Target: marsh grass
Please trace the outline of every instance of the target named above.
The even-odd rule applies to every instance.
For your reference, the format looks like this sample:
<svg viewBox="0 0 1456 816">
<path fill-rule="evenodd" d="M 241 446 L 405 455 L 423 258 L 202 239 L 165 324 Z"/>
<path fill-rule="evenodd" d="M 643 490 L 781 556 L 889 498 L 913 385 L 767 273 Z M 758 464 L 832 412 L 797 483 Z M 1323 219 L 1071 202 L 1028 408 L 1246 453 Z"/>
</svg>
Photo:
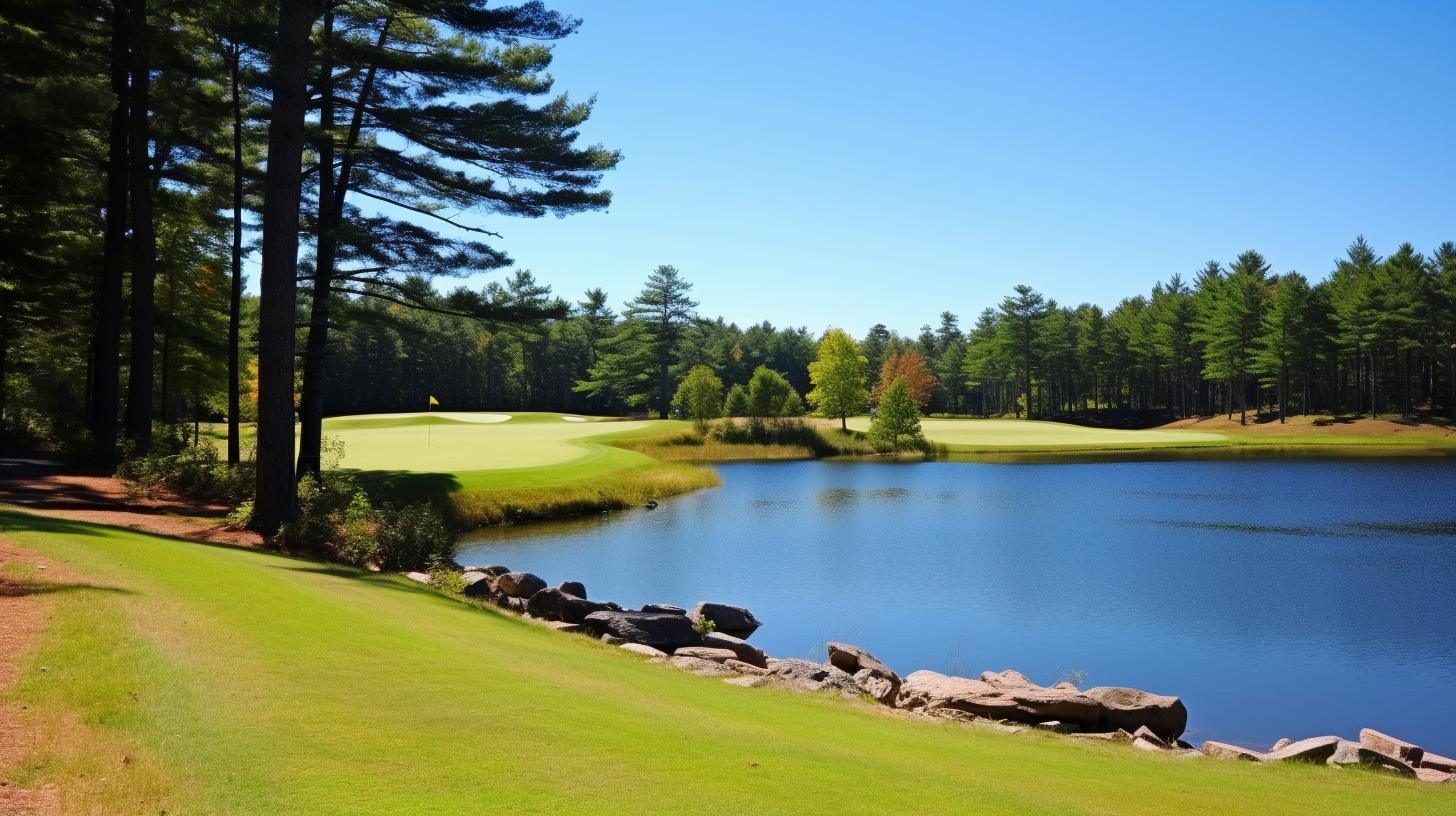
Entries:
<svg viewBox="0 0 1456 816">
<path fill-rule="evenodd" d="M 565 518 L 634 507 L 653 499 L 685 493 L 719 484 L 721 479 L 713 471 L 681 462 L 665 461 L 643 467 L 622 469 L 583 479 L 552 484 L 479 491 L 462 490 L 448 495 L 450 512 L 457 527 L 464 529 L 533 520 Z"/>
</svg>

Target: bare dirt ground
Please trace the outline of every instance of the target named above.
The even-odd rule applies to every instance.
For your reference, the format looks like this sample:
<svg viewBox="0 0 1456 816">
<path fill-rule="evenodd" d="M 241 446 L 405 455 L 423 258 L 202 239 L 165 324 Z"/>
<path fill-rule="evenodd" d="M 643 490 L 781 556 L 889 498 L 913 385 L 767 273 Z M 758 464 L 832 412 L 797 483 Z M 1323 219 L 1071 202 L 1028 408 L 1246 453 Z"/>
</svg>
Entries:
<svg viewBox="0 0 1456 816">
<path fill-rule="evenodd" d="M 228 507 L 172 496 L 132 498 L 118 480 L 102 471 L 68 468 L 36 460 L 0 458 L 0 504 L 12 504 L 31 512 L 71 520 L 126 528 L 161 535 L 234 546 L 257 547 L 263 542 L 256 533 L 227 527 L 224 520 Z"/>
<path fill-rule="evenodd" d="M 1341 435 L 1373 437 L 1429 437 L 1443 439 L 1456 439 L 1456 426 L 1446 420 L 1383 418 L 1336 419 L 1312 416 L 1290 416 L 1282 425 L 1276 416 L 1266 415 L 1256 420 L 1251 412 L 1247 425 L 1240 425 L 1236 414 L 1230 421 L 1225 415 L 1187 418 L 1164 425 L 1159 428 L 1214 431 L 1234 434 L 1269 435 Z"/>
<path fill-rule="evenodd" d="M 10 561 L 21 561 L 59 576 L 64 572 L 61 565 L 49 562 L 0 538 L 0 696 L 10 690 L 17 683 L 21 658 L 34 649 L 45 619 L 45 610 L 29 585 L 8 577 L 3 567 Z M 21 717 L 21 708 L 15 703 L 0 702 L 0 813 L 18 816 L 49 816 L 59 811 L 58 791 L 53 787 L 23 788 L 7 783 L 10 771 L 19 765 L 34 743 L 34 733 Z"/>
</svg>

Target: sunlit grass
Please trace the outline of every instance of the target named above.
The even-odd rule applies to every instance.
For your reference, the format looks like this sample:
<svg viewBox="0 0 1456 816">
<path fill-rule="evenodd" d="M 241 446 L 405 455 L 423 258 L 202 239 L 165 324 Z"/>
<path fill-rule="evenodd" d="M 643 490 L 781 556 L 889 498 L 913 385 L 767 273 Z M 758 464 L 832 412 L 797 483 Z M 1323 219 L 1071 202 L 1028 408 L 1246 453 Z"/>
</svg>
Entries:
<svg viewBox="0 0 1456 816">
<path fill-rule="evenodd" d="M 461 604 L 398 577 L 1 511 L 0 533 L 83 576 L 36 597 L 52 611 L 40 650 L 22 660 L 23 680 L 5 702 L 26 706 L 27 722 L 58 723 L 23 766 L 25 784 L 53 784 L 74 798 L 67 812 L 107 814 L 291 814 L 624 813 L 744 814 L 1021 813 L 1061 814 L 1276 813 L 1450 813 L 1453 791 L 1352 770 L 1167 759 L 1118 746 L 1088 745 L 1041 734 L 1007 735 L 945 723 L 902 719 L 858 700 L 739 688 L 646 663 L 611 647 Z"/>
</svg>

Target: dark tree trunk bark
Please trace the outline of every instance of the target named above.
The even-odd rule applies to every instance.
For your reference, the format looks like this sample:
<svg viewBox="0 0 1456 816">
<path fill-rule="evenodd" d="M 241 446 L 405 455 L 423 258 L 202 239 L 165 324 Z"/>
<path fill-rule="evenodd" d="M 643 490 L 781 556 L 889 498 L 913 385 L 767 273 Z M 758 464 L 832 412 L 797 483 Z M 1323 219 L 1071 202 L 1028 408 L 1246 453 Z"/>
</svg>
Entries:
<svg viewBox="0 0 1456 816">
<path fill-rule="evenodd" d="M 151 202 L 149 106 L 149 47 L 146 23 L 146 0 L 131 0 L 132 41 L 131 46 L 131 102 L 129 143 L 132 240 L 131 341 L 126 426 L 127 435 L 144 448 L 149 441 L 153 416 L 155 321 L 154 291 L 156 262 L 156 243 Z"/>
<path fill-rule="evenodd" d="M 239 73 L 240 69 L 241 47 L 234 42 L 231 46 L 229 70 L 232 116 L 232 216 L 231 283 L 228 340 L 228 430 L 227 456 L 229 464 L 238 464 L 240 460 L 240 327 L 242 283 L 243 180 L 244 164 L 242 151 L 243 129 Z"/>
<path fill-rule="evenodd" d="M 315 5 L 306 0 L 280 0 L 278 38 L 272 62 L 272 106 L 264 197 L 262 267 L 260 283 L 259 393 L 257 444 L 257 477 L 253 527 L 265 535 L 273 535 L 293 514 L 296 495 L 293 474 L 294 361 L 299 211 L 310 31 Z"/>
<path fill-rule="evenodd" d="M 320 117 L 321 138 L 317 144 L 319 185 L 315 267 L 312 283 L 310 318 L 306 334 L 300 404 L 300 426 L 299 451 L 295 476 L 300 479 L 309 474 L 318 475 L 321 470 L 321 452 L 323 397 L 322 378 L 326 351 L 332 276 L 335 260 L 336 243 L 333 239 L 335 223 L 333 217 L 335 196 L 333 131 L 334 119 L 332 64 L 329 54 L 334 16 L 326 11 L 324 18 L 318 91 L 321 102 Z"/>
<path fill-rule="evenodd" d="M 351 120 L 337 179 L 333 170 L 335 152 L 331 134 L 319 145 L 320 184 L 316 260 L 309 326 L 306 338 L 300 407 L 300 442 L 296 478 L 309 473 L 318 474 L 321 470 L 322 429 L 330 308 L 331 285 L 337 254 L 337 230 L 341 224 L 354 161 L 353 151 L 360 137 L 364 108 L 371 97 L 377 68 L 369 66 Z M 321 129 L 330 134 L 335 122 L 333 103 L 332 62 L 326 51 L 320 73 Z M 387 17 L 381 28 L 375 47 L 383 47 L 393 18 Z M 332 43 L 332 13 L 325 16 L 324 49 Z"/>
<path fill-rule="evenodd" d="M 103 255 L 95 302 L 88 412 L 92 441 L 100 455 L 110 458 L 115 452 L 120 396 L 120 335 L 123 295 L 128 189 L 128 133 L 130 109 L 129 58 L 130 23 L 124 0 L 112 0 L 111 87 L 117 102 L 111 116 L 108 153 L 106 214 Z"/>
</svg>

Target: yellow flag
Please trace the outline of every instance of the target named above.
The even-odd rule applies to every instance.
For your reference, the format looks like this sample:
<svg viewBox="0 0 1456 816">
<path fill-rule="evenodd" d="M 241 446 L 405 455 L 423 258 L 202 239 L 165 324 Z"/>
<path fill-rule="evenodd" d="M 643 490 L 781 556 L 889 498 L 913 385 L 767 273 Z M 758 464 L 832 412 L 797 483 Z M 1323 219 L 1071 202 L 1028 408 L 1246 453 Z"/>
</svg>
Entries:
<svg viewBox="0 0 1456 816">
<path fill-rule="evenodd" d="M 437 406 L 441 403 L 431 394 L 428 399 L 430 407 Z"/>
</svg>

